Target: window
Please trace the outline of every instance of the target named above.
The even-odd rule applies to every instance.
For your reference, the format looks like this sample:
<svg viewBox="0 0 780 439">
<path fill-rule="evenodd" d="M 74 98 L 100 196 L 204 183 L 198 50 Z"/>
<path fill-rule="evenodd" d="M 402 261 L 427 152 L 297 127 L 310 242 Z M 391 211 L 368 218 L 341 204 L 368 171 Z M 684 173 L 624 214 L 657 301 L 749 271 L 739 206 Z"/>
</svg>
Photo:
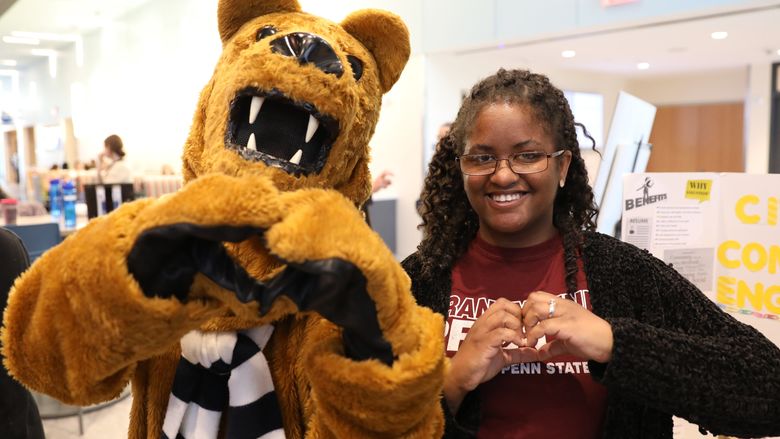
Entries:
<svg viewBox="0 0 780 439">
<path fill-rule="evenodd" d="M 576 122 L 582 123 L 596 142 L 596 146 L 600 148 L 603 147 L 604 107 L 604 99 L 602 94 L 571 91 L 564 91 L 564 95 L 568 101 L 574 116 Z M 578 128 L 578 136 L 580 148 L 587 151 L 591 148 L 591 144 L 582 131 Z"/>
</svg>

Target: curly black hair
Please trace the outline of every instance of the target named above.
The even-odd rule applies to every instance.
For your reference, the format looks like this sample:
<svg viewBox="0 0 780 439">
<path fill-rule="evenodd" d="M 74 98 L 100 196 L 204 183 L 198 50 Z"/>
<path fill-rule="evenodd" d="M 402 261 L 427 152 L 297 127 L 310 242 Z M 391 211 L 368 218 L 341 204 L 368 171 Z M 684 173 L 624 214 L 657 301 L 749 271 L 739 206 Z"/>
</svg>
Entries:
<svg viewBox="0 0 780 439">
<path fill-rule="evenodd" d="M 572 157 L 564 187 L 559 189 L 554 202 L 553 223 L 562 235 L 566 270 L 566 286 L 570 293 L 576 291 L 577 260 L 584 230 L 593 230 L 598 213 L 588 181 L 587 171 L 579 149 L 576 127 L 581 127 L 595 150 L 595 142 L 582 124 L 576 123 L 563 92 L 551 84 L 546 76 L 525 70 L 501 70 L 477 83 L 465 98 L 448 135 L 440 140 L 430 164 L 421 197 L 420 213 L 422 220 L 423 239 L 418 248 L 423 264 L 423 271 L 430 274 L 451 269 L 476 235 L 480 220 L 468 201 L 463 185 L 462 177 L 456 158 L 463 153 L 466 141 L 481 110 L 490 104 L 505 103 L 529 107 L 559 147 L 571 152 Z"/>
</svg>

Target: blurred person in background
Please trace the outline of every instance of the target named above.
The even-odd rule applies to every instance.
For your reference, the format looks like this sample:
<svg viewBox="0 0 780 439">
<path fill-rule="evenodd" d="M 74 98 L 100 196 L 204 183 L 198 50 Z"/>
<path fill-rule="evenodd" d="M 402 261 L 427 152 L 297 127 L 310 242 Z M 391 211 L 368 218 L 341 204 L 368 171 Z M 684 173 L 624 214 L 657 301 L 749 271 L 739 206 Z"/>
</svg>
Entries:
<svg viewBox="0 0 780 439">
<path fill-rule="evenodd" d="M 109 184 L 118 183 L 132 183 L 131 171 L 123 160 L 126 154 L 123 148 L 123 143 L 120 137 L 114 134 L 107 137 L 104 141 L 104 150 L 98 156 L 97 163 L 98 178 L 101 183 Z"/>
</svg>

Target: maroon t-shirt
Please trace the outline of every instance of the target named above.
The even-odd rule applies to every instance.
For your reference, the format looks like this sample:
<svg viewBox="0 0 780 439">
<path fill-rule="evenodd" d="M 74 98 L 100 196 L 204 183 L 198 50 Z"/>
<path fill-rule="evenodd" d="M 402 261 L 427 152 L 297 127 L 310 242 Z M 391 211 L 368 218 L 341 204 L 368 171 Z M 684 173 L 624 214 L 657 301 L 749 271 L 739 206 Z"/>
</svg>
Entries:
<svg viewBox="0 0 780 439">
<path fill-rule="evenodd" d="M 591 379 L 586 360 L 569 355 L 556 357 L 546 362 L 524 363 L 507 366 L 493 379 L 480 385 L 482 407 L 478 438 L 569 439 L 600 437 L 606 402 L 606 389 Z M 471 244 L 468 250 L 457 262 L 452 273 L 452 290 L 445 339 L 447 356 L 453 356 L 476 319 L 497 299 L 503 297 L 522 306 L 530 292 L 543 291 L 574 301 L 590 310 L 591 306 L 585 276 L 580 268 L 577 280 L 578 289 L 572 296 L 566 293 L 565 271 L 562 242 L 559 235 L 552 239 L 532 247 L 517 249 L 501 248 L 490 245 L 478 237 Z"/>
</svg>

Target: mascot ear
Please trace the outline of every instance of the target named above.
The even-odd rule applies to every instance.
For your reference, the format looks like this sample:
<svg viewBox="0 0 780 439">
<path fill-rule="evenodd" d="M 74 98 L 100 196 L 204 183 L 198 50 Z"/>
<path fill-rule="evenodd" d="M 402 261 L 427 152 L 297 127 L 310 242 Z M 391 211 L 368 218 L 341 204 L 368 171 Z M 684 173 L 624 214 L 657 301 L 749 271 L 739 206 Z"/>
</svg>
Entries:
<svg viewBox="0 0 780 439">
<path fill-rule="evenodd" d="M 249 21 L 257 17 L 268 14 L 278 12 L 299 12 L 301 9 L 297 0 L 220 0 L 218 6 L 218 23 L 220 36 L 223 44 L 231 38 L 239 28 Z"/>
<path fill-rule="evenodd" d="M 379 69 L 379 76 L 383 92 L 389 91 L 399 77 L 410 55 L 410 46 L 408 29 L 399 17 L 384 11 L 367 9 L 355 12 L 346 17 L 341 24 L 344 29 L 363 44 L 372 54 Z"/>
</svg>

